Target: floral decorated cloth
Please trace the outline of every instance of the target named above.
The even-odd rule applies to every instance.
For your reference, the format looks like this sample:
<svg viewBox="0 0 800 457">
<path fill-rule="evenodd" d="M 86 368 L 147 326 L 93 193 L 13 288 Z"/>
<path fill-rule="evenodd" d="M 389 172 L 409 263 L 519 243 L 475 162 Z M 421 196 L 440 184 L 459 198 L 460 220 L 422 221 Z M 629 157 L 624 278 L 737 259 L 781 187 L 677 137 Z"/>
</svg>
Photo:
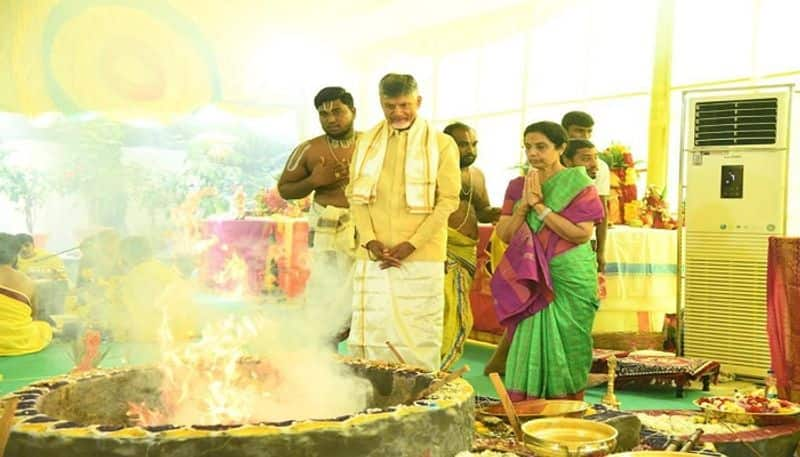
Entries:
<svg viewBox="0 0 800 457">
<path fill-rule="evenodd" d="M 695 358 L 668 356 L 629 356 L 617 359 L 616 378 L 617 385 L 623 385 L 628 382 L 674 382 L 676 387 L 676 395 L 681 399 L 683 395 L 683 387 L 691 381 L 703 378 L 703 390 L 709 390 L 709 382 L 716 382 L 720 369 L 720 363 L 715 361 Z"/>
<path fill-rule="evenodd" d="M 618 359 L 617 374 L 621 376 L 657 375 L 668 374 L 685 374 L 693 379 L 702 374 L 715 370 L 718 372 L 720 366 L 718 362 L 694 358 L 661 356 L 631 356 Z"/>
</svg>

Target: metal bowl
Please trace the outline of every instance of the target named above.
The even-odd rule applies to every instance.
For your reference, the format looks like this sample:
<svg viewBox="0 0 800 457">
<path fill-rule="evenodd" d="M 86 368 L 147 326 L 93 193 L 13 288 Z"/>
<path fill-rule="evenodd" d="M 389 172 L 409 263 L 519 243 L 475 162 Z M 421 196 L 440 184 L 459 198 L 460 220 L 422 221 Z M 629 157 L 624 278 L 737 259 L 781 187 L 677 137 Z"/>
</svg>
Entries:
<svg viewBox="0 0 800 457">
<path fill-rule="evenodd" d="M 618 433 L 615 428 L 604 423 L 574 418 L 545 418 L 532 420 L 524 423 L 522 428 L 526 445 L 535 452 L 537 456 L 548 457 L 598 457 L 607 455 L 614 450 L 616 446 Z"/>
</svg>

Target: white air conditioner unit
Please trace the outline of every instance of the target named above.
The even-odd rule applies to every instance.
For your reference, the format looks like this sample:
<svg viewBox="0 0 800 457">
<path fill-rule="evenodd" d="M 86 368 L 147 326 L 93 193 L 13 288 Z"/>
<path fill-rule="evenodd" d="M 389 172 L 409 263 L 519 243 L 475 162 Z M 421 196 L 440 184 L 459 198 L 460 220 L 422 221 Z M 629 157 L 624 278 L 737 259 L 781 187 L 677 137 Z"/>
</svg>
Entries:
<svg viewBox="0 0 800 457">
<path fill-rule="evenodd" d="M 790 166 L 796 167 L 797 159 L 790 164 L 789 149 L 792 85 L 708 91 L 686 91 L 683 100 L 683 132 L 681 152 L 681 199 L 684 209 L 685 225 L 680 234 L 681 293 L 679 298 L 684 306 L 683 333 L 683 351 L 686 356 L 711 359 L 721 362 L 724 370 L 742 375 L 763 377 L 769 367 L 770 357 L 766 331 L 766 286 L 768 237 L 784 235 L 793 229 L 787 215 L 790 207 L 797 207 L 800 200 L 795 192 L 790 196 L 789 187 L 800 178 L 797 173 L 791 180 Z"/>
</svg>

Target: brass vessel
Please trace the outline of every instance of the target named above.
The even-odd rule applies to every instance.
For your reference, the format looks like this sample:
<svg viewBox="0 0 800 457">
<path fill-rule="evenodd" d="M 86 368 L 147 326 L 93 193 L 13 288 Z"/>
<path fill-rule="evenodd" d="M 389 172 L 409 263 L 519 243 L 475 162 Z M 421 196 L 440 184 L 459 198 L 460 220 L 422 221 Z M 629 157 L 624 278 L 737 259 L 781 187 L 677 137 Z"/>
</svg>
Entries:
<svg viewBox="0 0 800 457">
<path fill-rule="evenodd" d="M 526 445 L 539 456 L 546 457 L 596 457 L 609 455 L 616 447 L 618 433 L 616 429 L 609 425 L 599 422 L 573 418 L 546 418 L 533 420 L 523 423 L 522 428 Z"/>
</svg>

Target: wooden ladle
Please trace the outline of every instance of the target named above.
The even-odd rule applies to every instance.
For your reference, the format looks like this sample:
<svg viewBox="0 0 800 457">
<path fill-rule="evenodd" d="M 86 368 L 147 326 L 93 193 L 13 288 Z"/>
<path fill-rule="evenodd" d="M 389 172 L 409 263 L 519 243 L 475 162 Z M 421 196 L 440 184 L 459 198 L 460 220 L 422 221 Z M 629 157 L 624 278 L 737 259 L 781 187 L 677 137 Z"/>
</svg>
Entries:
<svg viewBox="0 0 800 457">
<path fill-rule="evenodd" d="M 0 457 L 4 455 L 6 446 L 8 441 L 13 423 L 14 416 L 19 399 L 16 397 L 12 397 L 4 402 L 3 407 L 3 413 L 1 418 L 0 416 Z"/>
<path fill-rule="evenodd" d="M 516 437 L 517 441 L 523 442 L 523 435 L 520 423 L 513 404 L 504 385 L 504 384 L 498 373 L 494 372 L 489 374 L 490 379 L 499 397 Z"/>
</svg>

